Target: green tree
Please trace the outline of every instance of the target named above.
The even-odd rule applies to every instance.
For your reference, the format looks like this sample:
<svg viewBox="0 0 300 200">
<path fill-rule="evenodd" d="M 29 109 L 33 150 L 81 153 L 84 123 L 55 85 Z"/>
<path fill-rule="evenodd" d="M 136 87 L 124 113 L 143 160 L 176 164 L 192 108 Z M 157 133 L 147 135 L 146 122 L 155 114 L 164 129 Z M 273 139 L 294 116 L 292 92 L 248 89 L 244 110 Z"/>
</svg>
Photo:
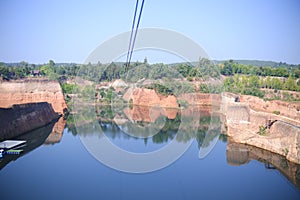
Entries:
<svg viewBox="0 0 300 200">
<path fill-rule="evenodd" d="M 199 89 L 200 87 L 200 92 L 205 93 L 209 93 L 210 92 L 208 87 L 207 84 L 200 84 Z"/>
<path fill-rule="evenodd" d="M 281 90 L 283 86 L 283 82 L 278 78 L 272 78 L 271 81 L 272 88 L 277 90 Z"/>
<path fill-rule="evenodd" d="M 4 66 L 5 65 L 0 65 L 0 76 L 4 78 L 5 79 L 9 79 L 9 72 L 8 67 Z"/>
<path fill-rule="evenodd" d="M 192 68 L 191 66 L 185 63 L 183 64 L 179 64 L 176 68 L 179 73 L 184 77 L 191 76 L 189 77 L 193 77 L 196 75 L 194 74 L 190 74 L 190 72 Z"/>
<path fill-rule="evenodd" d="M 267 78 L 265 80 L 265 84 L 264 84 L 266 88 L 270 88 L 268 89 L 274 88 L 272 86 L 272 82 L 270 77 L 268 75 Z"/>
<path fill-rule="evenodd" d="M 144 59 L 144 63 L 143 61 L 144 64 L 148 64 L 148 61 L 146 56 Z"/>
<path fill-rule="evenodd" d="M 293 91 L 297 91 L 297 87 L 298 88 L 295 81 L 292 77 L 293 76 L 289 76 L 289 77 L 286 81 L 283 86 L 283 89 Z"/>
<path fill-rule="evenodd" d="M 226 75 L 232 75 L 233 73 L 232 67 L 233 63 L 233 62 L 231 59 L 228 63 L 227 60 L 224 64 L 224 65 L 221 71 L 221 74 Z"/>
<path fill-rule="evenodd" d="M 18 78 L 24 78 L 25 77 L 25 73 L 24 68 L 20 67 L 15 67 L 13 68 L 15 75 L 15 77 Z"/>
<path fill-rule="evenodd" d="M 260 88 L 259 81 L 259 77 L 257 76 L 251 76 L 249 82 L 249 86 L 251 87 Z"/>
<path fill-rule="evenodd" d="M 51 67 L 54 67 L 55 66 L 55 62 L 53 60 L 49 60 L 49 64 L 47 64 Z"/>
<path fill-rule="evenodd" d="M 300 65 L 298 68 L 294 69 L 294 73 L 293 71 L 295 78 L 300 78 Z"/>
</svg>

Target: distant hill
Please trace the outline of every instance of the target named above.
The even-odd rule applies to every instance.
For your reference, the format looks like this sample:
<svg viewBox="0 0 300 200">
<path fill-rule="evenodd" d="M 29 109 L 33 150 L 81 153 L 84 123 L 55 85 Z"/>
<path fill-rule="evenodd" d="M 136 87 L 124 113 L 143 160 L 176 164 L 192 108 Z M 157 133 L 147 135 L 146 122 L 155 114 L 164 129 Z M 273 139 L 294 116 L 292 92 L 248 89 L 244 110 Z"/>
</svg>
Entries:
<svg viewBox="0 0 300 200">
<path fill-rule="evenodd" d="M 262 60 L 232 60 L 236 63 L 240 63 L 239 64 L 256 66 L 260 67 L 260 66 L 264 67 L 268 66 L 276 68 L 282 67 L 287 68 L 297 68 L 300 64 L 297 65 L 293 64 L 289 64 L 285 62 L 264 61 Z M 25 65 L 25 64 L 29 65 L 33 65 L 22 61 L 24 62 L 14 63 L 8 63 L 0 62 L 0 66 L 2 65 L 12 67 L 12 66 L 21 67 Z M 72 65 L 80 65 L 76 63 L 55 63 L 55 66 L 63 66 L 68 67 Z M 226 61 L 230 61 L 228 60 L 214 60 L 212 61 L 216 64 L 224 63 Z M 122 62 L 113 62 L 118 66 L 122 66 L 126 63 Z M 167 65 L 173 66 L 181 63 L 171 63 Z M 190 64 L 195 65 L 197 65 L 198 62 L 196 61 L 194 62 L 190 62 Z M 45 64 L 36 64 L 34 65 L 39 66 L 43 65 Z"/>
<path fill-rule="evenodd" d="M 281 67 L 288 68 L 293 67 L 291 68 L 298 67 L 298 65 L 290 64 L 288 64 L 284 62 L 265 61 L 259 60 L 232 60 L 236 63 L 242 64 L 245 65 L 260 66 L 264 67 L 268 66 L 276 68 Z M 215 60 L 213 61 L 217 64 L 222 63 L 229 60 Z"/>
<path fill-rule="evenodd" d="M 287 68 L 297 68 L 300 64 L 298 65 L 293 64 L 289 64 L 285 62 L 266 61 L 261 60 L 232 60 L 236 63 L 242 64 L 245 65 L 249 65 L 261 67 L 265 67 L 268 66 L 276 68 L 282 67 Z M 229 59 L 227 60 L 213 60 L 213 61 L 215 64 L 219 64 L 223 63 L 227 61 L 229 61 Z M 190 64 L 195 65 L 197 65 L 198 62 L 190 62 Z M 168 64 L 172 66 L 173 66 L 181 63 L 171 63 L 173 64 Z"/>
</svg>

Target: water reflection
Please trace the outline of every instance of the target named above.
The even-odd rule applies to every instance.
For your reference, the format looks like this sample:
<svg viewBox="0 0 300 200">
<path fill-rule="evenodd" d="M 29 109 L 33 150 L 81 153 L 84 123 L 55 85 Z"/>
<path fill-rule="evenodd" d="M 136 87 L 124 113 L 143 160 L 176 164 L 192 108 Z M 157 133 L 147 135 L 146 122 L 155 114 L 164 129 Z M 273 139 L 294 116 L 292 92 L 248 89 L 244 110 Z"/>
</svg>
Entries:
<svg viewBox="0 0 300 200">
<path fill-rule="evenodd" d="M 132 108 L 124 107 L 116 109 L 110 106 L 99 106 L 95 108 L 95 112 L 92 120 L 90 111 L 80 112 L 85 114 L 75 117 L 71 116 L 68 125 L 69 130 L 75 135 L 81 135 L 85 137 L 94 136 L 101 138 L 105 135 L 113 142 L 127 140 L 136 151 L 138 145 L 141 141 L 145 148 L 150 145 L 165 145 L 171 141 L 175 140 L 180 143 L 185 143 L 195 140 L 199 150 L 207 149 L 210 150 L 216 141 L 227 142 L 227 137 L 223 134 L 226 130 L 223 115 L 212 111 L 209 107 L 190 107 L 186 109 L 178 110 L 168 110 L 168 109 L 133 106 Z M 299 166 L 286 160 L 282 157 L 274 153 L 253 147 L 235 143 L 228 141 L 227 146 L 227 161 L 229 165 L 240 165 L 248 163 L 251 160 L 257 160 L 265 163 L 266 168 L 271 169 L 276 169 L 298 188 L 300 184 L 300 173 Z M 184 117 L 184 123 L 181 121 Z M 100 127 L 100 131 L 96 127 Z"/>
<path fill-rule="evenodd" d="M 174 139 L 179 142 L 188 142 L 194 139 L 198 142 L 198 149 L 209 147 L 211 142 L 215 139 L 220 137 L 222 141 L 226 141 L 226 137 L 220 134 L 225 133 L 225 129 L 223 125 L 223 117 L 221 114 L 212 112 L 209 107 L 190 107 L 186 109 L 168 109 L 156 107 L 134 106 L 131 108 L 127 107 L 120 109 L 117 111 L 110 106 L 98 106 L 96 109 L 96 119 L 92 119 L 88 117 L 88 111 L 85 117 L 82 113 L 80 116 L 76 115 L 76 125 L 77 131 L 73 131 L 75 122 L 72 115 L 69 123 L 68 121 L 68 126 L 74 135 L 81 135 L 98 134 L 99 138 L 103 134 L 112 139 L 122 137 L 126 139 L 143 139 L 147 140 L 151 139 L 152 142 L 157 144 L 166 143 Z M 101 127 L 101 131 L 97 130 L 96 124 Z"/>
<path fill-rule="evenodd" d="M 267 151 L 256 147 L 238 143 L 232 142 L 234 141 L 229 140 L 227 144 L 226 155 L 228 165 L 238 166 L 242 165 L 247 164 L 252 160 L 256 160 L 260 162 L 264 163 L 266 169 L 271 170 L 277 170 L 283 175 L 294 185 L 300 190 L 300 165 L 291 162 L 287 160 L 282 156 L 278 154 Z"/>
<path fill-rule="evenodd" d="M 60 143 L 60 142 L 62 138 L 63 134 L 66 124 L 67 121 L 62 116 L 54 125 L 52 129 L 52 131 L 48 137 L 46 139 L 44 143 L 45 144 L 49 144 L 54 145 L 52 144 Z"/>
<path fill-rule="evenodd" d="M 10 162 L 18 159 L 18 158 L 23 156 L 37 148 L 43 144 L 50 144 L 59 143 L 61 139 L 66 123 L 66 121 L 62 118 L 61 118 L 57 121 L 58 122 L 54 121 L 45 126 L 26 133 L 17 137 L 13 138 L 4 138 L 7 139 L 20 140 L 24 140 L 26 141 L 25 145 L 20 148 L 24 151 L 19 154 L 14 154 L 4 155 L 2 159 L 0 159 L 0 170 L 1 170 Z"/>
<path fill-rule="evenodd" d="M 81 141 L 89 152 L 98 160 L 107 165 L 112 166 L 106 163 L 113 163 L 124 166 L 128 172 L 138 173 L 148 171 L 153 171 L 164 167 L 178 159 L 188 148 L 197 136 L 200 142 L 198 146 L 201 152 L 205 155 L 213 148 L 221 132 L 221 122 L 219 114 L 213 113 L 211 106 L 203 107 L 193 107 L 186 109 L 169 109 L 153 106 L 149 107 L 145 106 L 141 106 L 123 107 L 119 105 L 112 105 L 110 106 L 98 106 L 94 107 L 88 106 L 76 106 L 76 114 L 74 116 L 74 122 L 76 125 L 76 134 L 80 135 Z M 153 169 L 148 168 L 145 166 L 135 167 L 141 163 L 140 161 L 144 159 L 145 153 L 154 160 L 148 160 L 148 163 L 158 162 Z M 109 157 L 113 158 L 118 157 L 125 157 L 132 160 L 132 166 L 126 166 L 120 161 L 113 161 L 107 158 Z M 135 171 L 131 171 L 131 169 L 142 169 Z M 158 163 L 166 163 L 159 166 Z M 158 157 L 153 156 L 160 153 Z M 107 155 L 102 154 L 107 151 Z"/>
</svg>

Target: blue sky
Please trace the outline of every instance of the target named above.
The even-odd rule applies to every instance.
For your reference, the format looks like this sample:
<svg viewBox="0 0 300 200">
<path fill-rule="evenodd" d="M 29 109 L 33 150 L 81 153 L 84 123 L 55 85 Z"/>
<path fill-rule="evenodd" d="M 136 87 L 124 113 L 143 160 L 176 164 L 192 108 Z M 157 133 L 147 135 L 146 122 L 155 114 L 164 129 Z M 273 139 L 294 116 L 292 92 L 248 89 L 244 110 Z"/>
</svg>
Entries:
<svg viewBox="0 0 300 200">
<path fill-rule="evenodd" d="M 251 59 L 281 61 L 289 63 L 300 64 L 300 0 L 247 0 L 243 1 L 225 0 L 209 0 L 205 1 L 199 0 L 181 1 L 169 0 L 145 0 L 145 3 L 140 28 L 147 27 L 155 27 L 173 30 L 185 35 L 192 39 L 204 48 L 212 59 Z M 0 0 L 0 23 L 1 27 L 0 48 L 0 61 L 9 62 L 26 61 L 32 63 L 45 63 L 52 59 L 56 62 L 73 62 L 82 63 L 93 50 L 104 41 L 120 33 L 130 30 L 136 0 L 100 0 L 72 1 L 54 0 L 50 1 L 38 0 Z"/>
</svg>

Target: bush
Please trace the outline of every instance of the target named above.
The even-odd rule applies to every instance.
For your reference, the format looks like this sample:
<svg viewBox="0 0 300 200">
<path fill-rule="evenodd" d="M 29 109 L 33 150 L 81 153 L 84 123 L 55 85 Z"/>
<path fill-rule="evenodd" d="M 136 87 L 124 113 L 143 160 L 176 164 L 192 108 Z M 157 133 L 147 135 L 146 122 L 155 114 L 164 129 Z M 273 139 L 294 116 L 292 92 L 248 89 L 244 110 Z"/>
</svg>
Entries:
<svg viewBox="0 0 300 200">
<path fill-rule="evenodd" d="M 147 87 L 149 89 L 153 89 L 159 94 L 166 95 L 164 96 L 173 95 L 173 91 L 168 87 L 158 83 L 156 83 Z"/>
<path fill-rule="evenodd" d="M 265 127 L 261 125 L 260 127 L 259 125 L 259 132 L 258 130 L 257 134 L 262 135 L 262 136 L 267 134 L 267 132 L 266 127 Z"/>
<path fill-rule="evenodd" d="M 188 81 L 192 82 L 193 80 L 193 78 L 189 76 L 187 78 Z"/>
<path fill-rule="evenodd" d="M 280 111 L 276 110 L 272 112 L 274 113 L 273 114 L 279 115 L 280 113 Z"/>
<path fill-rule="evenodd" d="M 199 89 L 200 87 L 200 92 L 205 93 L 209 93 L 209 89 L 207 85 L 208 84 L 200 84 Z"/>
<path fill-rule="evenodd" d="M 76 88 L 77 88 L 75 84 L 71 84 L 63 83 L 61 86 L 64 94 L 70 94 L 74 93 Z"/>
<path fill-rule="evenodd" d="M 131 98 L 128 103 L 129 104 L 129 108 L 132 109 L 133 109 L 133 99 Z"/>
</svg>

